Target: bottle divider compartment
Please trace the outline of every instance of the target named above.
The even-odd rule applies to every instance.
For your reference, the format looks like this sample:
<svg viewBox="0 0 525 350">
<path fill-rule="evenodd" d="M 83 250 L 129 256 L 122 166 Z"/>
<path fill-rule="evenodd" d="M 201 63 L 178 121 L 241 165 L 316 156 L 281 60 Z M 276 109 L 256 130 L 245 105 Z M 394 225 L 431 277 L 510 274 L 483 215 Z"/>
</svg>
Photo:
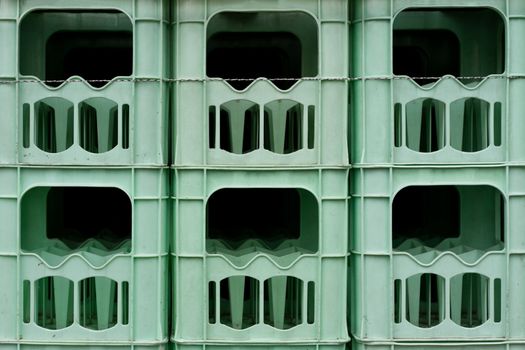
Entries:
<svg viewBox="0 0 525 350">
<path fill-rule="evenodd" d="M 263 282 L 251 277 L 239 275 L 226 278 L 218 282 L 213 281 L 209 282 L 208 304 L 209 308 L 209 324 L 215 324 L 219 323 L 235 329 L 245 329 L 258 324 L 265 324 L 278 329 L 285 330 L 304 324 L 314 324 L 315 283 L 311 282 L 306 283 L 298 278 L 290 276 L 278 276 L 267 279 Z"/>
<path fill-rule="evenodd" d="M 220 149 L 230 153 L 239 154 L 246 154 L 259 149 L 263 149 L 278 154 L 289 154 L 304 149 L 313 149 L 315 134 L 315 109 L 314 105 L 306 106 L 293 100 L 279 99 L 266 104 L 262 106 L 248 100 L 233 100 L 218 106 L 209 106 L 209 148 L 214 149 Z"/>
<path fill-rule="evenodd" d="M 465 273 L 456 275 L 448 280 L 434 273 L 422 273 L 410 277 L 404 280 L 396 279 L 394 283 L 394 322 L 398 324 L 407 321 L 419 328 L 430 328 L 439 325 L 446 319 L 453 321 L 456 325 L 467 328 L 474 328 L 482 325 L 488 321 L 498 323 L 502 322 L 502 300 L 501 279 L 491 279 L 479 273 Z"/>
<path fill-rule="evenodd" d="M 127 325 L 129 320 L 129 286 L 128 282 L 119 283 L 107 277 L 99 276 L 87 278 L 76 284 L 69 279 L 59 276 L 47 276 L 32 282 L 27 280 L 23 281 L 23 323 L 28 324 L 34 322 L 40 327 L 52 330 L 60 330 L 77 323 L 82 327 L 93 330 L 101 330 L 108 329 L 117 325 Z M 78 302 L 78 308 L 73 307 Z"/>
</svg>

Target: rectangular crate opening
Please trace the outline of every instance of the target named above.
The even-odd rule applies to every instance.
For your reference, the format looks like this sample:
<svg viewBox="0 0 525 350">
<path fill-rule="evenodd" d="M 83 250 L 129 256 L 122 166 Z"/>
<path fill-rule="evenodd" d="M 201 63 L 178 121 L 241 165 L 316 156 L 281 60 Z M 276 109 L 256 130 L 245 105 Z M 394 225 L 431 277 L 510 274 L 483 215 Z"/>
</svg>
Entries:
<svg viewBox="0 0 525 350">
<path fill-rule="evenodd" d="M 131 252 L 131 201 L 128 195 L 118 188 L 76 187 L 36 187 L 31 189 L 23 195 L 21 203 L 21 246 L 24 251 L 37 253 L 45 260 L 52 264 L 58 263 L 68 254 L 77 252 L 95 264 L 102 264 L 113 254 Z"/>
<path fill-rule="evenodd" d="M 257 252 L 275 253 L 281 251 L 292 258 L 299 254 L 316 252 L 318 248 L 319 231 L 318 202 L 311 193 L 303 189 L 287 188 L 226 188 L 214 192 L 210 197 L 206 206 L 207 224 L 206 229 L 207 249 L 208 253 L 219 253 L 239 255 L 243 252 L 248 255 Z"/>
<path fill-rule="evenodd" d="M 119 11 L 113 10 L 35 10 L 24 16 L 20 22 L 20 40 L 19 44 L 20 74 L 29 76 L 33 76 L 45 81 L 48 86 L 59 86 L 62 81 L 73 76 L 79 76 L 90 81 L 91 86 L 100 87 L 106 85 L 108 81 L 119 76 L 131 76 L 133 71 L 133 23 L 127 15 Z"/>
<path fill-rule="evenodd" d="M 503 18 L 494 10 L 486 8 L 409 8 L 396 15 L 393 26 L 393 66 L 394 74 L 414 77 L 416 82 L 421 85 L 430 83 L 445 75 L 452 75 L 458 77 L 482 77 L 492 74 L 502 74 L 505 69 L 505 24 Z M 464 84 L 474 82 L 481 78 L 463 79 Z"/>
<path fill-rule="evenodd" d="M 406 252 L 425 262 L 430 262 L 443 251 L 451 251 L 467 261 L 476 261 L 485 253 L 489 251 L 502 250 L 504 246 L 504 198 L 500 191 L 493 187 L 484 185 L 474 186 L 448 186 L 410 186 L 404 188 L 396 194 L 392 206 L 392 231 L 393 247 L 395 251 Z"/>
<path fill-rule="evenodd" d="M 207 76 L 228 79 L 228 83 L 234 88 L 240 90 L 244 89 L 256 78 L 268 78 L 279 88 L 283 90 L 289 89 L 299 78 L 316 76 L 318 68 L 318 28 L 317 23 L 313 17 L 303 12 L 222 12 L 215 15 L 209 20 L 207 28 L 207 53 L 206 68 Z"/>
</svg>

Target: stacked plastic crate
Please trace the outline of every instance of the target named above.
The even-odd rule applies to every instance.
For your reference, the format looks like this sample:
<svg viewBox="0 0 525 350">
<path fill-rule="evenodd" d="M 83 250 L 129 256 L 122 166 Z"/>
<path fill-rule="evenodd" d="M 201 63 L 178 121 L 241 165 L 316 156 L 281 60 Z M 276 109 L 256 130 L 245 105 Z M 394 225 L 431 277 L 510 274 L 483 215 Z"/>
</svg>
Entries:
<svg viewBox="0 0 525 350">
<path fill-rule="evenodd" d="M 353 145 L 351 158 L 354 169 L 351 190 L 352 201 L 351 278 L 351 318 L 354 349 L 380 350 L 423 349 L 520 349 L 524 347 L 523 298 L 523 209 L 525 186 L 523 179 L 523 135 L 525 128 L 521 111 L 525 66 L 522 53 L 524 2 L 484 0 L 477 1 L 385 0 L 376 1 L 353 0 L 351 10 L 353 53 L 352 58 L 353 76 L 357 77 L 351 87 Z"/>
<path fill-rule="evenodd" d="M 174 232 L 173 249 L 173 342 L 176 349 L 247 349 L 256 346 L 268 349 L 343 349 L 348 339 L 346 321 L 348 202 L 347 100 L 348 46 L 347 1 L 292 0 L 272 1 L 217 0 L 179 0 L 174 20 L 175 74 L 177 79 L 173 97 L 175 109 L 173 187 Z"/>
<path fill-rule="evenodd" d="M 0 0 L 0 39 L 2 50 L 0 57 L 0 98 L 2 102 L 0 166 L 0 204 L 2 215 L 0 267 L 3 279 L 0 308 L 0 349 L 77 349 L 83 345 L 91 348 L 164 349 L 167 343 L 167 216 L 169 172 L 167 166 L 167 88 L 163 78 L 167 76 L 168 1 L 89 0 L 24 1 Z"/>
</svg>

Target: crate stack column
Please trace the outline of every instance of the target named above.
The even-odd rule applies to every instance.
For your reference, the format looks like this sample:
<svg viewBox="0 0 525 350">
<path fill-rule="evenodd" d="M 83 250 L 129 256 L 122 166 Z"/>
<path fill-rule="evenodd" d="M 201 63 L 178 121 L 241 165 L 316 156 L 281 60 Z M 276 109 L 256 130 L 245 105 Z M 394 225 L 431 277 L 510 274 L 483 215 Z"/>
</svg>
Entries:
<svg viewBox="0 0 525 350">
<path fill-rule="evenodd" d="M 174 34 L 175 51 L 174 68 L 177 81 L 173 99 L 175 103 L 173 187 L 174 233 L 173 237 L 174 327 L 172 341 L 178 349 L 214 349 L 223 346 L 246 348 L 262 345 L 271 349 L 315 347 L 343 349 L 348 339 L 346 324 L 346 296 L 348 229 L 348 147 L 347 143 L 348 9 L 346 1 L 293 1 L 265 2 L 184 0 L 177 3 Z"/>
<path fill-rule="evenodd" d="M 384 349 L 380 342 L 390 349 L 418 346 L 430 349 L 446 346 L 455 349 L 449 342 L 456 341 L 469 348 L 475 342 L 508 341 L 513 328 L 507 293 L 517 298 L 510 281 L 509 271 L 517 271 L 519 264 L 511 255 L 516 227 L 513 214 L 520 204 L 512 198 L 512 192 L 521 193 L 515 179 L 520 177 L 509 163 L 519 161 L 516 141 L 510 136 L 521 132 L 521 121 L 514 122 L 512 83 L 507 77 L 508 67 L 513 67 L 513 50 L 508 51 L 520 21 L 507 15 L 507 8 L 497 1 L 462 2 L 452 1 L 369 1 L 355 0 L 351 8 L 353 48 L 352 131 L 352 176 L 351 291 L 351 316 L 353 343 L 357 349 Z"/>
<path fill-rule="evenodd" d="M 0 338 L 0 348 L 76 349 L 80 346 L 132 349 L 165 349 L 167 345 L 168 213 L 169 182 L 167 138 L 167 68 L 169 1 L 158 1 L 48 1 L 0 1 L 0 34 L 3 45 L 0 92 L 3 105 L 2 130 L 0 205 L 4 218 L 0 266 L 5 271 Z"/>
<path fill-rule="evenodd" d="M 390 166 L 392 149 L 391 86 L 390 78 L 391 68 L 391 11 L 389 1 L 366 1 L 356 0 L 351 2 L 350 19 L 351 23 L 352 57 L 350 64 L 352 81 L 350 98 L 352 134 L 350 138 L 352 170 L 351 191 L 352 202 L 350 238 L 351 245 L 350 284 L 350 319 L 352 335 L 359 341 L 363 339 L 389 339 L 391 335 L 390 319 L 392 314 L 390 272 L 390 217 L 389 213 L 390 201 Z"/>
</svg>

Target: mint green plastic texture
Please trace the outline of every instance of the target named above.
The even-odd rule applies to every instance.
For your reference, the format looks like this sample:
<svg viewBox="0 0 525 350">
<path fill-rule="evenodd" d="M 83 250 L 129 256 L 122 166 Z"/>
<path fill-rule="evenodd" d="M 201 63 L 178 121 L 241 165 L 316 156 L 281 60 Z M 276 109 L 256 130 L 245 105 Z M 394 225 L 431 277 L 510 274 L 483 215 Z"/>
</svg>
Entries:
<svg viewBox="0 0 525 350">
<path fill-rule="evenodd" d="M 60 165 L 166 165 L 168 136 L 168 86 L 164 79 L 168 77 L 168 35 L 169 1 L 164 0 L 56 1 L 11 1 L 2 1 L 0 8 L 0 28 L 3 52 L 0 58 L 0 77 L 5 83 L 0 86 L 0 97 L 3 102 L 3 117 L 0 125 L 3 131 L 0 163 L 9 164 Z"/>
<path fill-rule="evenodd" d="M 128 349 L 145 347 L 161 349 L 167 344 L 168 286 L 168 248 L 167 239 L 168 171 L 163 168 L 131 168 L 27 167 L 5 166 L 0 169 L 1 186 L 0 205 L 7 220 L 2 224 L 0 266 L 4 274 L 0 343 L 18 344 L 22 348 L 30 349 L 33 344 L 47 344 L 51 350 L 63 346 L 84 346 L 91 345 L 95 348 L 111 345 Z"/>
<path fill-rule="evenodd" d="M 412 1 L 387 0 L 383 1 L 351 0 L 351 38 L 352 44 L 351 75 L 358 78 L 352 83 L 351 94 L 353 136 L 352 141 L 352 164 L 444 164 L 500 163 L 524 159 L 521 141 L 522 121 L 518 114 L 522 79 L 508 79 L 513 76 L 522 74 L 524 69 L 517 41 L 521 36 L 521 21 L 517 18 L 522 10 L 520 1 L 505 2 L 494 0 L 469 2 L 416 0 Z"/>
<path fill-rule="evenodd" d="M 172 255 L 174 292 L 173 297 L 175 330 L 171 340 L 181 349 L 190 349 L 193 343 L 197 348 L 222 346 L 235 347 L 262 344 L 269 349 L 300 348 L 343 348 L 348 339 L 346 324 L 346 303 L 348 207 L 347 188 L 348 170 L 336 168 L 290 170 L 268 169 L 264 170 L 242 169 L 200 169 L 178 168 L 173 171 L 173 204 L 175 216 Z"/>
<path fill-rule="evenodd" d="M 174 121 L 174 145 L 175 164 L 196 166 L 213 165 L 261 166 L 320 165 L 339 166 L 348 164 L 347 137 L 347 104 L 348 46 L 347 1 L 296 0 L 247 2 L 242 0 L 179 0 L 174 19 L 174 48 L 173 71 L 178 80 L 173 91 Z"/>
<path fill-rule="evenodd" d="M 524 65 L 519 41 L 524 29 L 521 19 L 525 9 L 520 1 L 353 1 L 350 9 L 352 50 L 351 76 L 356 78 L 350 87 L 352 164 L 350 194 L 351 200 L 349 316 L 354 349 L 438 348 L 521 348 L 524 339 L 522 275 L 523 251 L 523 155 L 522 134 L 525 130 L 520 112 Z"/>
</svg>

